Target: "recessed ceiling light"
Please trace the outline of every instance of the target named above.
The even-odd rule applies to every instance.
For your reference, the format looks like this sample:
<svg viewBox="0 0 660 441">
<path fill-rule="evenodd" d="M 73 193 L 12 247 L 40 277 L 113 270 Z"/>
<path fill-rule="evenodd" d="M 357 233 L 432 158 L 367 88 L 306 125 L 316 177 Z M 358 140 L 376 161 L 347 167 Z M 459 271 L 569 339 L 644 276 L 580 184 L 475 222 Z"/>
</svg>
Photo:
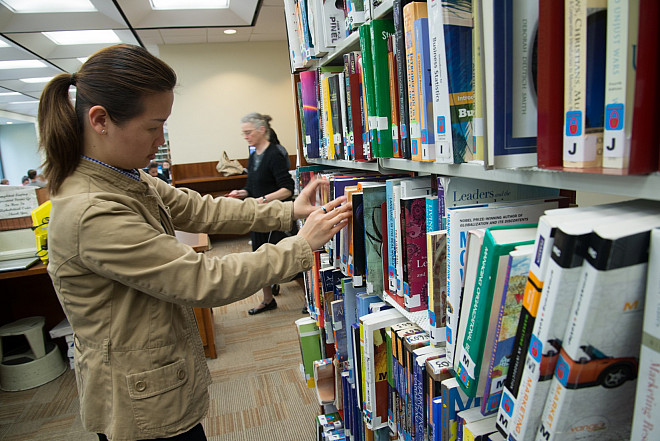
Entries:
<svg viewBox="0 0 660 441">
<path fill-rule="evenodd" d="M 28 78 L 18 79 L 21 81 L 27 83 L 45 83 L 51 80 L 54 77 L 37 77 L 33 78 Z"/>
<path fill-rule="evenodd" d="M 43 32 L 41 33 L 58 45 L 70 45 L 93 44 L 110 44 L 121 43 L 121 40 L 117 34 L 112 30 L 80 30 L 76 31 L 65 31 Z"/>
<path fill-rule="evenodd" d="M 37 68 L 48 67 L 45 63 L 39 60 L 8 60 L 4 61 L 0 61 L 0 69 L 16 69 Z"/>
<path fill-rule="evenodd" d="M 177 10 L 200 9 L 225 9 L 229 7 L 229 0 L 150 0 L 152 9 L 157 10 Z"/>
<path fill-rule="evenodd" d="M 22 95 L 19 92 L 0 92 L 0 96 L 13 96 Z"/>
<path fill-rule="evenodd" d="M 223 31 L 225 32 L 223 33 L 230 35 L 235 34 L 238 32 L 234 29 L 227 29 Z"/>
<path fill-rule="evenodd" d="M 97 10 L 89 0 L 50 0 L 46 1 L 42 0 L 0 0 L 0 3 L 15 13 L 46 13 L 69 12 L 91 12 Z"/>
</svg>

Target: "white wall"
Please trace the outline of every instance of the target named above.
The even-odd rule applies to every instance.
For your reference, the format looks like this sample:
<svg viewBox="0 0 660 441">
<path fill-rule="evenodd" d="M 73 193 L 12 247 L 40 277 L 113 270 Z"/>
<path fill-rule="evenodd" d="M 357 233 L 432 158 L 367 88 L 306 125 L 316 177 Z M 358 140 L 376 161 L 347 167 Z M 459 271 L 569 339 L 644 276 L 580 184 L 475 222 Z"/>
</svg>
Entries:
<svg viewBox="0 0 660 441">
<path fill-rule="evenodd" d="M 21 178 L 26 174 L 28 169 L 38 169 L 43 161 L 38 151 L 38 147 L 37 134 L 35 124 L 31 123 L 20 124 L 0 125 L 0 154 L 5 178 L 9 179 L 11 185 L 21 185 Z"/>
<path fill-rule="evenodd" d="M 287 45 L 286 41 L 221 44 L 164 45 L 159 47 L 159 56 L 177 72 L 179 86 L 175 90 L 175 99 L 172 114 L 167 122 L 172 162 L 177 163 L 219 161 L 222 151 L 226 150 L 230 158 L 248 158 L 248 147 L 240 133 L 240 118 L 251 111 L 269 115 L 273 118 L 272 125 L 282 143 L 291 154 L 296 154 L 294 105 Z"/>
</svg>

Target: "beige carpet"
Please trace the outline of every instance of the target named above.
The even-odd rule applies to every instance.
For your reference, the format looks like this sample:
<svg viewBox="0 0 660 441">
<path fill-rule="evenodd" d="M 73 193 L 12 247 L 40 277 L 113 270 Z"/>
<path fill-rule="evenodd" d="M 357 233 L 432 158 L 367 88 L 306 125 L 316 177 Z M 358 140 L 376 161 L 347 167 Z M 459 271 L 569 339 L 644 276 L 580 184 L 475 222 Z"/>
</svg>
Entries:
<svg viewBox="0 0 660 441">
<path fill-rule="evenodd" d="M 213 379 L 210 389 L 211 401 L 209 413 L 203 423 L 208 439 L 212 441 L 253 441 L 257 440 L 288 441 L 315 441 L 315 417 L 320 411 L 313 389 L 308 389 L 299 371 L 300 354 L 294 321 L 305 316 L 300 312 L 304 305 L 304 294 L 296 281 L 282 284 L 280 294 L 277 298 L 278 309 L 254 316 L 248 315 L 246 311 L 261 301 L 261 293 L 231 305 L 214 309 L 215 336 L 218 359 L 208 361 Z M 86 432 L 82 427 L 79 415 L 79 407 L 73 371 L 68 371 L 57 379 L 41 387 L 21 392 L 0 392 L 0 440 L 30 440 L 77 441 L 97 440 L 96 435 Z M 251 251 L 247 237 L 237 239 L 214 242 L 210 254 L 219 255 L 229 252 Z"/>
</svg>

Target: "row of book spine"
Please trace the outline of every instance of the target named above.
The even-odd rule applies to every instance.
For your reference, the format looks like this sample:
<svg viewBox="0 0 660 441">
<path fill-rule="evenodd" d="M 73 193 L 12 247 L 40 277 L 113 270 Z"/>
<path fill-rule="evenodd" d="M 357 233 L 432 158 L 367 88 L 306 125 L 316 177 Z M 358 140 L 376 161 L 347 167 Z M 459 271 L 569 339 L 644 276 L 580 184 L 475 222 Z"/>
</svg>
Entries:
<svg viewBox="0 0 660 441">
<path fill-rule="evenodd" d="M 660 224 L 660 207 L 655 202 L 637 201 L 587 208 L 559 208 L 563 200 L 527 187 L 498 189 L 495 183 L 482 183 L 485 187 L 460 190 L 460 178 L 450 185 L 446 177 L 379 177 L 327 172 L 335 192 L 325 198 L 340 196 L 340 190 L 352 192 L 353 206 L 362 205 L 354 214 L 353 232 L 361 219 L 365 233 L 368 225 L 377 225 L 381 228 L 352 238 L 354 251 L 365 242 L 364 272 L 357 271 L 356 260 L 341 258 L 342 240 L 333 245 L 316 267 L 318 275 L 311 274 L 310 312 L 332 336 L 338 359 L 359 375 L 360 415 L 369 429 L 382 429 L 387 412 L 400 416 L 396 428 L 407 440 L 411 417 L 400 411 L 420 402 L 423 414 L 431 414 L 433 394 L 416 401 L 414 382 L 406 383 L 392 363 L 394 393 L 391 389 L 385 400 L 375 398 L 379 389 L 374 382 L 391 374 L 373 348 L 387 341 L 387 328 L 406 321 L 400 311 L 379 312 L 380 335 L 376 337 L 367 305 L 374 303 L 383 308 L 383 295 L 405 312 L 427 311 L 429 332 L 417 337 L 434 357 L 443 360 L 445 371 L 467 397 L 479 398 L 479 413 L 511 439 L 562 439 L 568 433 L 592 431 L 626 437 L 631 429 L 639 355 L 644 292 L 653 293 L 652 281 L 646 290 L 650 232 Z M 422 234 L 430 245 L 423 258 L 423 272 L 425 281 L 417 285 L 403 279 L 403 299 L 396 293 L 396 267 L 388 266 L 388 205 L 393 205 L 394 184 L 410 191 L 414 188 L 433 193 L 410 198 L 412 206 L 400 205 L 402 225 L 392 227 L 407 241 Z M 644 414 L 658 415 L 651 393 L 640 406 L 651 409 Z M 513 194 L 517 200 L 505 202 L 490 201 L 494 194 Z M 444 219 L 437 207 L 425 208 L 434 197 L 446 207 Z M 342 305 L 344 338 L 334 311 Z M 365 246 L 369 236 L 383 238 L 380 246 Z M 655 367 L 641 363 L 653 384 Z M 411 224 L 406 223 L 406 212 L 419 214 Z M 427 210 L 436 221 L 436 232 L 426 217 Z M 407 369 L 413 377 L 417 361 L 413 359 Z M 348 283 L 361 294 L 345 294 Z M 565 333 L 566 323 L 578 323 L 577 328 Z M 457 205 L 455 200 L 469 200 L 472 205 Z M 427 415 L 425 437 L 433 419 Z M 550 400 L 563 393 L 559 404 Z M 412 351 L 418 349 L 414 341 L 408 342 Z M 595 401 L 603 406 L 580 404 Z M 405 246 L 406 254 L 415 247 Z M 389 283 L 393 270 L 395 283 Z M 359 192 L 363 203 L 356 203 Z M 546 421 L 556 421 L 551 428 Z"/>
<path fill-rule="evenodd" d="M 652 0 L 568 0 L 564 2 L 512 0 L 430 0 L 426 2 L 392 1 L 392 18 L 367 19 L 363 24 L 346 27 L 359 35 L 360 51 L 346 50 L 343 65 L 306 68 L 300 72 L 303 148 L 308 158 L 344 159 L 362 161 L 394 157 L 440 163 L 482 162 L 486 168 L 538 167 L 613 174 L 640 174 L 659 170 L 660 136 L 655 128 L 652 110 L 660 95 L 656 79 L 659 74 L 659 16 L 657 3 Z M 575 23 L 589 23 L 581 28 Z"/>
</svg>

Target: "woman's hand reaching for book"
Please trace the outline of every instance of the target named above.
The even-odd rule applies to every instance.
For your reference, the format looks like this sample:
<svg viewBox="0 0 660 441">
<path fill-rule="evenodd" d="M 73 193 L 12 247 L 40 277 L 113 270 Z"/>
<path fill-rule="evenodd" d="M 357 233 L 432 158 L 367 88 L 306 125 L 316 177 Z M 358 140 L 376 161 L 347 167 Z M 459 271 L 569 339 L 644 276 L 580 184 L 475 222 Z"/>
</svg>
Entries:
<svg viewBox="0 0 660 441">
<path fill-rule="evenodd" d="M 295 199 L 294 204 L 294 214 L 293 212 L 294 219 L 306 219 L 313 211 L 320 209 L 316 204 L 318 195 L 322 192 L 326 192 L 330 182 L 326 179 L 317 178 L 309 182 Z"/>
<path fill-rule="evenodd" d="M 342 196 L 315 209 L 307 218 L 303 226 L 297 234 L 305 238 L 313 250 L 319 249 L 325 244 L 338 232 L 347 225 L 349 219 L 352 215 L 352 204 L 348 203 L 340 205 L 347 200 Z"/>
</svg>

